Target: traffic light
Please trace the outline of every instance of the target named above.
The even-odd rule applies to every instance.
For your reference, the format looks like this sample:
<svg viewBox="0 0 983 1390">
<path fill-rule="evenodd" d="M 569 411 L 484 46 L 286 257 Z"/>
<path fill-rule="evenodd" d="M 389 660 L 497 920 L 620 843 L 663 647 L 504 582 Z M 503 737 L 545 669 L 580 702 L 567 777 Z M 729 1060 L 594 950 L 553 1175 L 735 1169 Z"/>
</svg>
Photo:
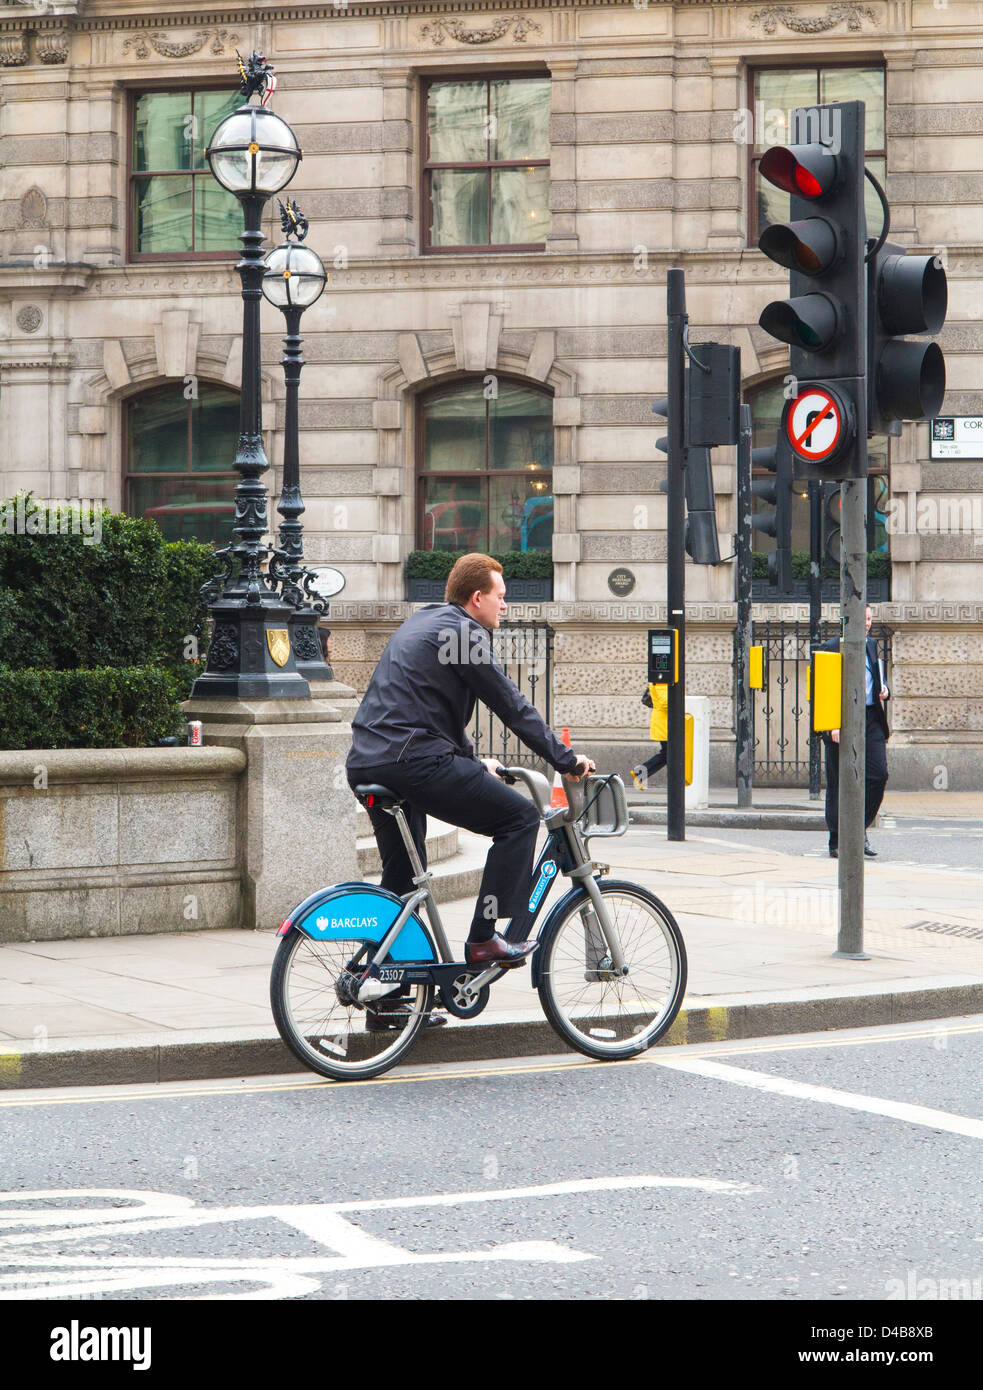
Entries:
<svg viewBox="0 0 983 1390">
<path fill-rule="evenodd" d="M 864 104 L 854 101 L 795 109 L 791 114 L 792 144 L 770 147 L 760 160 L 760 172 L 769 182 L 790 194 L 790 221 L 769 225 L 759 237 L 759 249 L 789 272 L 790 298 L 766 305 L 758 322 L 767 333 L 790 346 L 790 370 L 796 392 L 785 405 L 779 429 L 791 453 L 796 477 L 830 479 L 866 476 L 864 386 L 866 339 L 864 160 Z"/>
<path fill-rule="evenodd" d="M 684 478 L 686 513 L 684 528 L 684 548 L 696 564 L 715 565 L 720 564 L 720 556 L 710 454 L 708 447 L 692 447 L 684 444 Z M 668 398 L 662 398 L 653 403 L 652 413 L 668 420 Z M 656 448 L 668 455 L 668 435 L 656 439 Z M 668 491 L 668 483 L 662 483 L 659 489 L 664 492 Z M 689 374 L 687 370 L 687 395 L 689 387 Z"/>
<path fill-rule="evenodd" d="M 945 391 L 945 364 L 942 352 L 934 342 L 907 342 L 903 334 L 937 334 L 945 320 L 947 305 L 947 278 L 940 259 L 935 256 L 908 256 L 903 247 L 886 241 L 868 263 L 867 347 L 868 433 L 898 435 L 904 420 L 924 420 L 939 413 Z"/>
<path fill-rule="evenodd" d="M 835 576 L 840 574 L 841 522 L 841 489 L 838 483 L 822 483 L 822 533 L 823 569 L 831 571 Z"/>
<path fill-rule="evenodd" d="M 752 466 L 763 468 L 775 474 L 774 480 L 765 479 L 753 480 L 751 486 L 752 495 L 770 504 L 773 510 L 759 512 L 751 516 L 750 523 L 752 528 L 763 532 L 775 540 L 775 549 L 769 555 L 769 581 L 782 595 L 792 592 L 791 547 L 791 501 L 793 482 L 793 471 L 791 454 L 780 438 L 776 445 L 752 450 Z"/>
<path fill-rule="evenodd" d="M 711 342 L 689 345 L 690 364 L 685 371 L 686 410 L 685 440 L 688 448 L 736 445 L 738 440 L 738 415 L 740 392 L 740 353 L 738 348 Z"/>
<path fill-rule="evenodd" d="M 824 569 L 839 575 L 841 546 L 841 489 L 839 483 L 822 483 L 822 538 Z M 878 514 L 875 504 L 876 475 L 868 478 L 867 523 L 867 551 L 870 555 L 877 550 L 877 528 Z"/>
</svg>

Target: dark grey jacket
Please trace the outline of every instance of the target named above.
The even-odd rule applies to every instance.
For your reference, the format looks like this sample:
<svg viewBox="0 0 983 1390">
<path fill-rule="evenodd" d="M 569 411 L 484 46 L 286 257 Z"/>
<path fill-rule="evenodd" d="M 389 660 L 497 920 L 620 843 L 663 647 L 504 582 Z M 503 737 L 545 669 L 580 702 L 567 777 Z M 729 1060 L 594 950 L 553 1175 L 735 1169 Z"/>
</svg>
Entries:
<svg viewBox="0 0 983 1390">
<path fill-rule="evenodd" d="M 489 632 L 457 604 L 430 604 L 407 619 L 389 640 L 353 721 L 353 742 L 346 766 L 359 769 L 449 752 L 474 759 L 474 749 L 464 730 L 479 699 L 527 745 L 562 773 L 574 770 L 577 758 L 555 735 L 494 659 Z"/>
</svg>

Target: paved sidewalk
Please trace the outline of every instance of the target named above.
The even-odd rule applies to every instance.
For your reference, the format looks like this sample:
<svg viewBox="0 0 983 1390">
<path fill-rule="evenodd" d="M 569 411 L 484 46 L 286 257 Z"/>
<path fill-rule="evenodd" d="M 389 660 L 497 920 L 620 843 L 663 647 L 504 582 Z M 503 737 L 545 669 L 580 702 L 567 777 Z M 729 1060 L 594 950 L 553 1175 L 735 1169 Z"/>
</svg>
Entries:
<svg viewBox="0 0 983 1390">
<path fill-rule="evenodd" d="M 811 798 L 807 788 L 754 787 L 750 807 L 738 807 L 736 787 L 710 787 L 707 808 L 687 812 L 687 825 L 696 829 L 715 826 L 729 828 L 825 830 L 825 790 L 815 799 Z M 876 825 L 886 816 L 983 819 L 983 794 L 927 791 L 895 791 L 888 788 Z M 666 793 L 664 780 L 660 780 L 650 791 L 640 792 L 628 785 L 627 796 L 632 816 L 637 824 L 662 825 L 666 824 Z"/>
<path fill-rule="evenodd" d="M 858 1026 L 977 1012 L 983 1008 L 983 872 L 869 861 L 865 881 L 865 962 L 836 958 L 837 866 L 812 839 L 796 855 L 777 852 L 764 831 L 742 846 L 713 836 L 712 830 L 690 829 L 684 843 L 669 843 L 656 827 L 633 827 L 624 838 L 593 842 L 595 857 L 610 864 L 612 877 L 638 880 L 663 899 L 680 922 L 689 955 L 689 983 L 683 1012 L 667 1041 L 679 1042 Z M 268 1073 L 297 1069 L 273 1028 L 268 999 L 269 970 L 277 943 L 274 933 L 189 931 L 184 933 L 0 945 L 0 1087 L 58 1086 Z M 545 1021 L 524 969 L 493 986 L 488 1009 L 473 1023 L 456 1022 L 423 1038 L 413 1055 L 417 1061 L 524 1055 L 566 1050 Z M 440 908 L 453 946 L 463 942 L 473 905 L 467 900 Z M 944 796 L 950 815 L 983 815 L 983 797 Z M 928 797 L 899 805 L 909 794 L 897 793 L 885 800 L 885 813 L 923 815 Z"/>
</svg>

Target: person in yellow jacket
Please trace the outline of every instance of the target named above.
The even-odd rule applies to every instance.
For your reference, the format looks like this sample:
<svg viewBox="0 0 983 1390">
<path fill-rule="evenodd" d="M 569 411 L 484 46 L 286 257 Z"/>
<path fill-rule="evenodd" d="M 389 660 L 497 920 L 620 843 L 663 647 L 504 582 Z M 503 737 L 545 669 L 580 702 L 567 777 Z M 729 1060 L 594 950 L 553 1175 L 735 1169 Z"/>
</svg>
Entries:
<svg viewBox="0 0 983 1390">
<path fill-rule="evenodd" d="M 633 782 L 639 790 L 647 790 L 649 779 L 666 766 L 667 758 L 668 716 L 668 685 L 647 685 L 641 703 L 652 710 L 650 725 L 650 737 L 658 743 L 658 749 L 649 760 L 635 765 L 630 771 Z"/>
</svg>

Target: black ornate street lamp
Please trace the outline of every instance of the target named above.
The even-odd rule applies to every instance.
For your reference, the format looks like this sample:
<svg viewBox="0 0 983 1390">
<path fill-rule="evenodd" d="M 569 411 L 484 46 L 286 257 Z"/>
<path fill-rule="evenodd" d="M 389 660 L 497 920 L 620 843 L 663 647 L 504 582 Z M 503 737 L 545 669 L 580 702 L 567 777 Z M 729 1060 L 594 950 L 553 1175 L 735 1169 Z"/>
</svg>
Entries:
<svg viewBox="0 0 983 1390">
<path fill-rule="evenodd" d="M 323 659 L 316 629 L 319 616 L 327 612 L 327 603 L 311 590 L 316 577 L 303 563 L 303 523 L 299 520 L 305 509 L 300 489 L 298 396 L 300 377 L 304 362 L 301 352 L 300 321 L 302 314 L 321 296 L 328 278 L 323 263 L 311 248 L 303 244 L 309 225 L 296 206 L 288 201 L 286 207 L 280 202 L 282 228 L 287 239 L 267 256 L 262 291 L 267 300 L 282 310 L 287 324 L 282 364 L 285 381 L 284 453 L 281 497 L 277 509 L 282 519 L 279 531 L 279 550 L 271 569 L 281 583 L 281 593 L 294 608 L 291 618 L 292 643 L 298 672 L 307 680 L 333 680 L 333 672 Z"/>
<path fill-rule="evenodd" d="M 247 64 L 238 61 L 246 103 L 224 119 L 215 130 L 205 156 L 217 181 L 240 200 L 243 211 L 242 255 L 236 267 L 242 283 L 243 317 L 240 431 L 234 466 L 242 479 L 236 488 L 232 544 L 218 552 L 225 569 L 204 587 L 214 625 L 206 670 L 194 683 L 191 698 L 306 698 L 311 694 L 307 682 L 297 671 L 290 641 L 289 620 L 293 607 L 272 587 L 277 575 L 268 575 L 261 567 L 271 552 L 262 541 L 268 530 L 267 489 L 260 476 L 270 467 L 262 441 L 260 306 L 265 265 L 262 253 L 262 214 L 267 201 L 291 181 L 302 154 L 292 127 L 264 106 L 249 104 L 254 92 L 267 102 L 276 84 L 271 68 L 261 53 L 252 53 Z"/>
</svg>

